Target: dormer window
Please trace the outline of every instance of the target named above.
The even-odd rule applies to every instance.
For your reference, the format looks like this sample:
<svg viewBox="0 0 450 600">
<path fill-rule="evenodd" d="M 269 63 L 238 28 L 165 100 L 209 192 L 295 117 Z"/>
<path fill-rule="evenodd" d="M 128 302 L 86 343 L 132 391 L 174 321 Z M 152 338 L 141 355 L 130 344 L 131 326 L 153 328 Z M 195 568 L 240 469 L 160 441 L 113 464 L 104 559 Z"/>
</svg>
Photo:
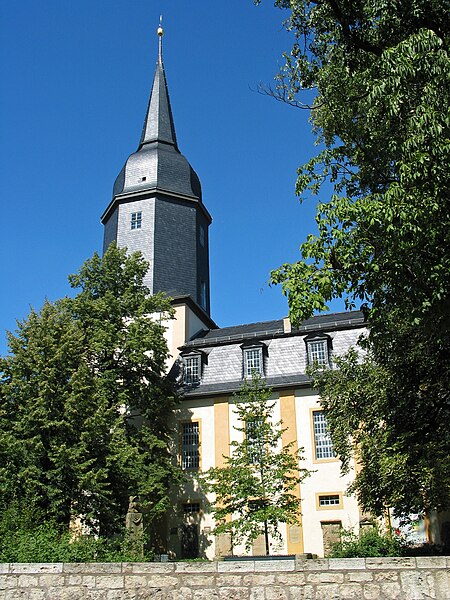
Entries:
<svg viewBox="0 0 450 600">
<path fill-rule="evenodd" d="M 194 354 L 186 355 L 182 357 L 183 359 L 184 370 L 183 371 L 183 383 L 190 385 L 199 383 L 201 376 L 201 366 L 202 362 L 201 358 L 201 354 L 196 353 Z"/>
<path fill-rule="evenodd" d="M 330 357 L 331 339 L 326 335 L 319 336 L 309 336 L 305 339 L 307 351 L 308 365 L 312 366 L 314 365 L 325 368 L 330 367 Z"/>
<path fill-rule="evenodd" d="M 140 229 L 142 224 L 142 212 L 134 212 L 136 213 L 131 213 L 131 220 L 130 224 L 131 226 L 131 230 Z"/>
<path fill-rule="evenodd" d="M 264 377 L 264 354 L 267 354 L 267 348 L 265 344 L 261 342 L 255 342 L 251 343 L 247 342 L 241 346 L 243 354 L 243 378 L 251 378 L 255 373 Z"/>
</svg>

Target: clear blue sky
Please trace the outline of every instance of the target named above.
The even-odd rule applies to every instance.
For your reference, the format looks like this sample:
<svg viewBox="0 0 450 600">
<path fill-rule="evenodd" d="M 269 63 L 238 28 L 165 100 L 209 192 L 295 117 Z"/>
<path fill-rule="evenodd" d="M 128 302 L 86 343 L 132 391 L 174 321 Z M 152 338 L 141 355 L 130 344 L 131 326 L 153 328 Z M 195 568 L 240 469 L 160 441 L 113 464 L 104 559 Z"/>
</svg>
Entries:
<svg viewBox="0 0 450 600">
<path fill-rule="evenodd" d="M 289 107 L 255 91 L 259 82 L 270 84 L 283 61 L 281 52 L 290 50 L 292 40 L 281 24 L 286 15 L 268 1 L 255 8 L 251 0 L 126 0 L 23 0 L 0 5 L 1 92 L 0 97 L 1 235 L 0 354 L 6 352 L 5 329 L 15 329 L 15 320 L 27 316 L 30 306 L 39 309 L 47 296 L 51 301 L 71 293 L 66 279 L 95 251 L 101 251 L 103 233 L 100 216 L 110 201 L 113 182 L 128 155 L 137 148 L 151 86 L 157 54 L 156 30 L 161 12 L 164 18 L 164 62 L 180 149 L 196 170 L 202 182 L 204 203 L 214 219 L 210 231 L 210 257 L 212 316 L 220 326 L 280 318 L 287 313 L 287 304 L 279 288 L 268 288 L 269 270 L 298 257 L 298 247 L 309 231 L 315 231 L 314 215 L 315 197 L 301 206 L 295 196 L 296 169 L 316 151 L 307 112 Z"/>
</svg>

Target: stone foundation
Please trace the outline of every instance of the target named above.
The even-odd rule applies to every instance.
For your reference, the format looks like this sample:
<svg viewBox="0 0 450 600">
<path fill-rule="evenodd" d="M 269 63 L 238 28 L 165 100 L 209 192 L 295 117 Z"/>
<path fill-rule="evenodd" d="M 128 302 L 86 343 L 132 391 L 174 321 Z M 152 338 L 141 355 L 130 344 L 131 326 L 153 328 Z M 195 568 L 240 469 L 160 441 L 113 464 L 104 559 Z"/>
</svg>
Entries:
<svg viewBox="0 0 450 600">
<path fill-rule="evenodd" d="M 425 599 L 450 600 L 450 557 L 324 559 L 313 560 L 296 557 L 296 559 L 233 562 L 193 563 L 170 563 L 0 564 L 0 600 L 210 600 L 351 600 L 414 600 Z"/>
</svg>

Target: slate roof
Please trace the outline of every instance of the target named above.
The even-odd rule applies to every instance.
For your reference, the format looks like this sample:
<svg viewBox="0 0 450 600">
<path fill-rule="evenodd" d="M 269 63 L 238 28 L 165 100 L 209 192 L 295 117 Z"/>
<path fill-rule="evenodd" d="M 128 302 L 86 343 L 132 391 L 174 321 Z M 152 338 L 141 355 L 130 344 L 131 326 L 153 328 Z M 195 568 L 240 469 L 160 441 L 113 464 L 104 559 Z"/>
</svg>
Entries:
<svg viewBox="0 0 450 600">
<path fill-rule="evenodd" d="M 294 335 L 300 333 L 307 333 L 315 331 L 341 329 L 346 328 L 359 327 L 364 324 L 364 317 L 362 311 L 348 311 L 346 312 L 330 313 L 314 316 L 302 322 L 298 328 L 293 328 L 291 334 L 284 334 L 283 319 L 226 327 L 200 332 L 195 339 L 188 341 L 183 347 L 183 349 L 204 346 L 209 346 L 226 343 L 231 343 L 254 338 L 262 339 L 274 337 L 281 335 Z"/>
<path fill-rule="evenodd" d="M 201 202 L 201 185 L 197 175 L 187 160 L 179 151 L 176 136 L 168 89 L 162 58 L 161 51 L 156 66 L 151 94 L 145 119 L 139 146 L 136 152 L 130 155 L 115 181 L 113 192 L 113 198 L 126 193 L 150 190 L 158 190 L 192 198 Z"/>
<path fill-rule="evenodd" d="M 174 365 L 170 375 L 178 382 L 180 393 L 186 399 L 199 397 L 235 393 L 241 388 L 243 379 L 243 359 L 242 344 L 248 341 L 263 341 L 265 349 L 263 352 L 264 380 L 271 389 L 310 386 L 311 381 L 306 372 L 308 361 L 305 339 L 306 335 L 322 332 L 329 336 L 332 356 L 343 354 L 356 343 L 365 324 L 363 313 L 359 311 L 344 312 L 319 315 L 306 320 L 297 328 L 285 333 L 282 320 L 268 321 L 215 329 L 200 333 L 181 348 L 182 353 L 193 351 L 199 351 L 202 357 L 202 374 L 199 382 L 187 385 L 183 383 L 183 361 L 181 356 Z"/>
</svg>

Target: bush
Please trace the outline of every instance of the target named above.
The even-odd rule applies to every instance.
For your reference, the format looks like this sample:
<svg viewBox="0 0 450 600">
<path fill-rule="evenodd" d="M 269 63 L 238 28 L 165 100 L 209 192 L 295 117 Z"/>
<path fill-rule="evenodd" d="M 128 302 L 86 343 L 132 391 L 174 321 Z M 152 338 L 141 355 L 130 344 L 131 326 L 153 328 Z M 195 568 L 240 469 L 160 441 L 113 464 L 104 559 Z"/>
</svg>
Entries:
<svg viewBox="0 0 450 600">
<path fill-rule="evenodd" d="M 17 513 L 13 510 L 6 510 L 0 521 L 0 562 L 138 562 L 152 560 L 154 556 L 148 552 L 142 554 L 142 544 L 130 539 L 126 530 L 111 539 L 93 536 L 82 536 L 75 538 L 71 533 L 52 522 L 46 522 L 38 524 L 33 523 L 26 513 L 21 514 L 21 519 L 17 518 Z"/>
<path fill-rule="evenodd" d="M 343 531 L 341 541 L 334 545 L 330 556 L 333 558 L 374 557 L 380 557 L 399 556 L 404 554 L 404 543 L 399 536 L 382 533 L 375 527 L 360 531 L 359 536 L 350 531 Z"/>
</svg>

